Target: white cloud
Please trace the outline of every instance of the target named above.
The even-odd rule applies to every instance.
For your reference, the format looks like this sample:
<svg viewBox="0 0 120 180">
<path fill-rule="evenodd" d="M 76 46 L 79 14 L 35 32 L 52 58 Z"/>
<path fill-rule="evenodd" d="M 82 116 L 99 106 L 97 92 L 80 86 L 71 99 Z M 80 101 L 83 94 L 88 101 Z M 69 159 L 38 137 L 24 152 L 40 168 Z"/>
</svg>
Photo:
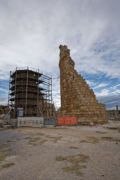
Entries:
<svg viewBox="0 0 120 180">
<path fill-rule="evenodd" d="M 120 94 L 120 89 L 118 89 L 114 91 L 113 90 L 112 94 Z"/>
<path fill-rule="evenodd" d="M 109 90 L 108 89 L 104 89 L 102 90 L 100 91 L 102 92 L 96 92 L 96 96 L 105 96 L 109 95 Z"/>
<path fill-rule="evenodd" d="M 97 97 L 98 101 L 101 103 L 106 104 L 107 109 L 115 109 L 117 104 L 120 108 L 120 95 L 111 95 L 113 96 L 109 95 L 111 96 L 103 96 Z"/>
<path fill-rule="evenodd" d="M 58 108 L 60 107 L 60 80 L 58 76 L 56 75 L 58 74 L 53 74 L 52 79 L 53 79 L 52 88 L 53 97 L 53 101 L 57 109 Z"/>
<path fill-rule="evenodd" d="M 105 83 L 102 83 L 98 85 L 93 88 L 96 89 L 103 87 L 105 87 L 109 84 Z"/>
<path fill-rule="evenodd" d="M 118 88 L 120 85 L 120 84 L 118 84 L 112 87 L 110 88 L 114 89 Z"/>
<path fill-rule="evenodd" d="M 23 1 L 24 0 L 19 1 L 11 0 L 11 2 L 7 1 L 3 4 L 1 0 L 1 25 L 1 34 L 0 38 L 1 42 L 0 44 L 1 50 L 0 60 L 2 65 L 1 69 L 5 68 L 7 65 L 6 72 L 14 67 L 23 65 L 26 66 L 31 66 L 40 67 L 43 71 L 47 71 L 51 73 L 54 71 L 58 72 L 58 57 L 59 51 L 58 47 L 60 43 L 68 44 L 74 53 L 75 60 L 80 66 L 79 70 L 83 70 L 87 72 L 95 73 L 98 71 L 103 71 L 109 75 L 114 76 L 112 75 L 119 76 L 120 74 L 117 67 L 118 63 L 117 62 L 111 63 L 106 64 L 104 60 L 100 59 L 102 54 L 98 55 L 94 54 L 91 48 L 95 44 L 99 45 L 99 42 L 106 37 L 106 32 L 110 33 L 108 28 L 112 22 L 111 22 L 115 15 L 110 16 L 110 19 L 106 9 L 108 9 L 106 1 L 92 1 L 91 4 L 87 0 L 83 1 L 76 1 L 76 3 L 72 0 L 68 2 L 67 0 L 65 1 L 39 1 L 37 0 L 33 1 L 29 0 Z M 110 74 L 109 67 L 113 66 Z M 85 57 L 84 61 L 82 61 L 82 57 Z M 112 5 L 112 1 L 111 0 L 111 4 L 110 9 Z M 49 67 L 46 69 L 46 65 Z M 116 45 L 119 46 L 119 43 Z"/>
<path fill-rule="evenodd" d="M 0 92 L 4 93 L 8 93 L 8 90 L 4 89 L 5 88 L 0 88 Z"/>
<path fill-rule="evenodd" d="M 5 94 L 5 96 L 1 95 L 3 96 L 0 95 L 0 105 L 8 105 L 8 98 Z"/>
<path fill-rule="evenodd" d="M 95 86 L 97 84 L 95 82 L 88 80 L 86 80 L 87 84 L 91 86 Z"/>
<path fill-rule="evenodd" d="M 1 0 L 0 3 L 0 79 L 9 79 L 9 71 L 14 69 L 16 66 L 21 67 L 31 66 L 38 69 L 42 72 L 49 75 L 55 74 L 59 78 L 59 69 L 58 65 L 59 61 L 59 50 L 58 48 L 59 44 L 67 44 L 71 51 L 72 57 L 75 61 L 78 72 L 82 72 L 94 74 L 103 72 L 107 76 L 120 78 L 120 49 L 119 51 L 120 43 L 120 24 L 119 17 L 120 13 L 119 9 L 120 5 L 120 1 L 109 0 L 109 6 L 107 0 L 75 0 L 44 0 L 46 1 L 38 0 L 22 0 L 18 1 L 14 0 Z M 58 107 L 59 101 L 59 80 L 53 78 L 53 97 Z M 104 90 L 97 94 L 105 95 L 110 90 Z M 90 86 L 95 86 L 94 82 L 87 81 Z M 105 87 L 103 82 L 100 87 Z"/>
</svg>

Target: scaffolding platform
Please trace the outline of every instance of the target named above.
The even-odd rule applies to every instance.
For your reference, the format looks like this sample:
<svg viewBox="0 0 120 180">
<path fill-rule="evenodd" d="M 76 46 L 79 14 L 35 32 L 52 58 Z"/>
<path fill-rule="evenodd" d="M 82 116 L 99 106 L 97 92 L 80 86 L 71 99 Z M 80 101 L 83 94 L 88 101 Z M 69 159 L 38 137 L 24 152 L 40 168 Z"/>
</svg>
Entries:
<svg viewBox="0 0 120 180">
<path fill-rule="evenodd" d="M 23 110 L 23 116 L 26 117 L 43 117 L 47 120 L 51 119 L 51 117 L 55 115 L 55 108 L 52 99 L 52 78 L 39 72 L 39 69 L 35 71 L 30 68 L 23 69 L 17 68 L 16 69 L 16 70 L 12 72 L 10 72 L 9 89 L 9 93 L 8 102 L 9 106 L 11 109 L 11 114 L 12 118 L 16 118 L 18 115 L 17 113 L 18 109 L 22 108 Z"/>
</svg>

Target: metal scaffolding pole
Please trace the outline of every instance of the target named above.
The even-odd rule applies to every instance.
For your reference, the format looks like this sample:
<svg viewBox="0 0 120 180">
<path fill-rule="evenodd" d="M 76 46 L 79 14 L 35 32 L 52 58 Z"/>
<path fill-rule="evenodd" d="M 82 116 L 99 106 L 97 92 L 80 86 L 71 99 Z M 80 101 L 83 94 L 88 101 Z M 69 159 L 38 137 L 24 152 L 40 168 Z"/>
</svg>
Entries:
<svg viewBox="0 0 120 180">
<path fill-rule="evenodd" d="M 25 109 L 25 116 L 27 116 L 27 108 L 28 96 L 28 66 L 27 68 L 27 72 L 26 77 L 27 75 L 26 82 L 27 80 L 26 85 L 26 97 L 25 100 L 26 98 Z"/>
</svg>

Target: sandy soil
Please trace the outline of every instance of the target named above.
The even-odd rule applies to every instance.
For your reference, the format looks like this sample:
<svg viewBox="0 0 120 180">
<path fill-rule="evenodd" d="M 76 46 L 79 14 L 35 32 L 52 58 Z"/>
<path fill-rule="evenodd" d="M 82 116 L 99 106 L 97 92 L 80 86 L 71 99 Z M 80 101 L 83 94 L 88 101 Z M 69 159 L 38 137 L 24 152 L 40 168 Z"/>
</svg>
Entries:
<svg viewBox="0 0 120 180">
<path fill-rule="evenodd" d="M 22 128 L 11 130 L 4 130 L 0 131 L 0 180 L 80 180 L 119 180 L 120 178 L 120 122 L 109 122 L 109 124 L 96 126 L 92 127 L 84 126 L 75 127 L 47 128 Z"/>
</svg>

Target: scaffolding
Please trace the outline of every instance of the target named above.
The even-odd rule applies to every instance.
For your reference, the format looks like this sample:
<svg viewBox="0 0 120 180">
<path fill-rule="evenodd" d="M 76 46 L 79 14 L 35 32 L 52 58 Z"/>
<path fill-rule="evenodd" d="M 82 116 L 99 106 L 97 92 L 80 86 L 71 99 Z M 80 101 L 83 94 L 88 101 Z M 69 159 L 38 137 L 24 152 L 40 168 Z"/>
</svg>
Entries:
<svg viewBox="0 0 120 180">
<path fill-rule="evenodd" d="M 38 117 L 42 116 L 46 119 L 48 120 L 55 115 L 54 114 L 55 108 L 52 99 L 52 77 L 47 76 L 42 73 L 40 73 L 39 69 L 37 70 L 36 71 L 30 68 L 23 69 L 17 68 L 16 69 L 16 70 L 12 72 L 10 72 L 9 89 L 8 103 L 11 110 L 11 116 L 15 118 L 15 117 L 19 116 L 17 115 L 18 109 L 22 108 L 23 110 L 23 116 L 27 117 L 34 116 Z"/>
</svg>

